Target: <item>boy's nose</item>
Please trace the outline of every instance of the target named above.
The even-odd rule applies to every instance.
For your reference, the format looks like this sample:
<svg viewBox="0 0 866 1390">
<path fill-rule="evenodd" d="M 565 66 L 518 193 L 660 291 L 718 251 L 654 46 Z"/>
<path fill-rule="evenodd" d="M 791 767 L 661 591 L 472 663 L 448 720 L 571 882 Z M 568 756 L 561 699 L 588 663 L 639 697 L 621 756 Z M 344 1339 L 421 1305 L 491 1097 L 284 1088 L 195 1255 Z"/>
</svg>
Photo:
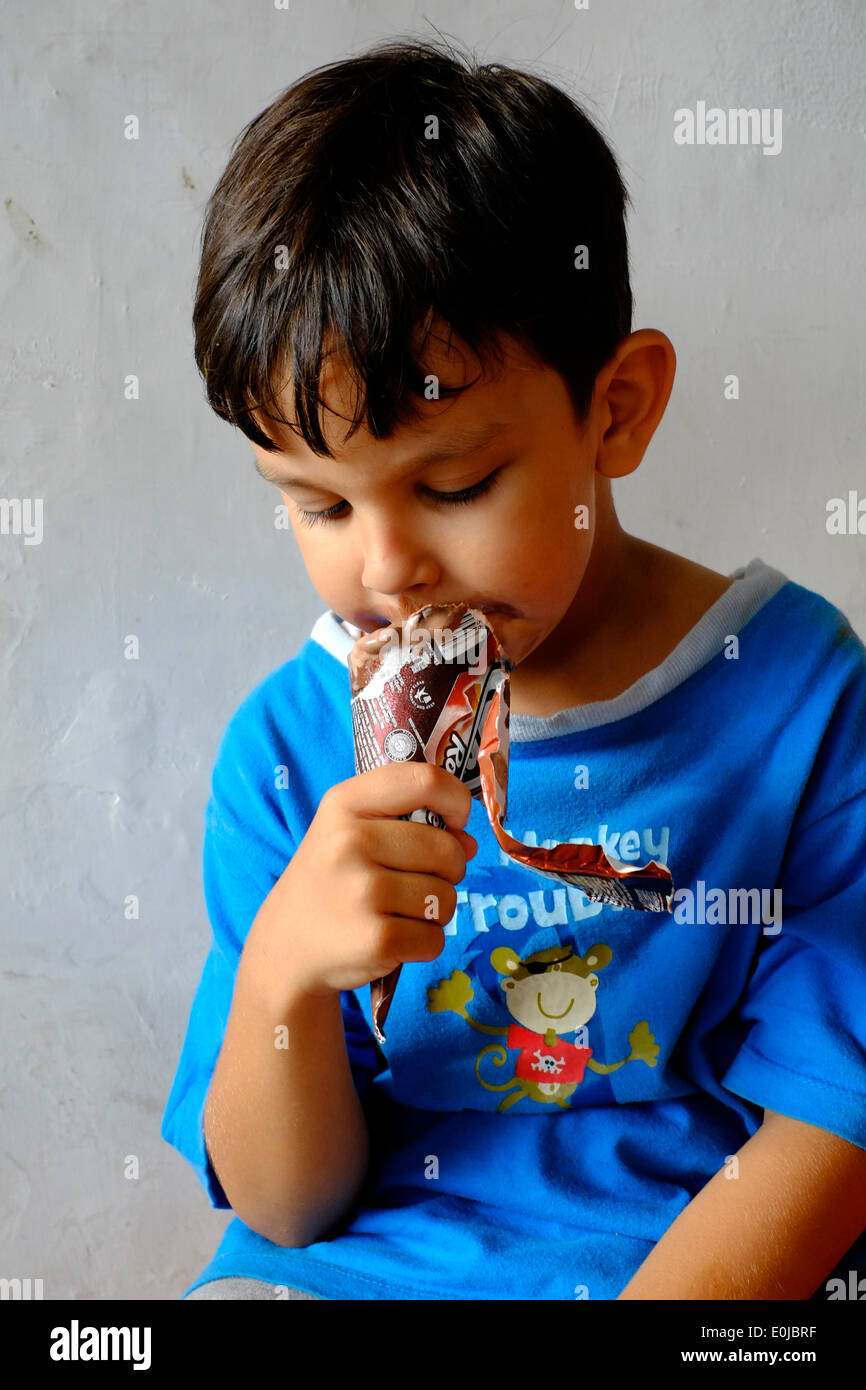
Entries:
<svg viewBox="0 0 866 1390">
<path fill-rule="evenodd" d="M 366 591 L 378 596 L 371 608 L 372 613 L 399 614 L 404 618 L 424 604 L 426 595 L 434 592 L 440 578 L 440 568 L 430 554 L 422 546 L 403 535 L 395 535 L 392 530 L 387 539 L 380 537 L 376 543 L 365 550 L 361 584 Z"/>
</svg>

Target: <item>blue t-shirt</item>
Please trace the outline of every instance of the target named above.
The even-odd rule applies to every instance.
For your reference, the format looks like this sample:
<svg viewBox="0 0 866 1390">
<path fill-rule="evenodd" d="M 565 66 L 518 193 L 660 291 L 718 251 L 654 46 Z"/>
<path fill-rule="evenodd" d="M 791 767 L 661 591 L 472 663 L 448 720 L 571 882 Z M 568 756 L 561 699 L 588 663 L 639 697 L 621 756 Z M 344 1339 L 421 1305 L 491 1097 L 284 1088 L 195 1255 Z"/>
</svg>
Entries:
<svg viewBox="0 0 866 1390">
<path fill-rule="evenodd" d="M 755 558 L 662 663 L 616 697 L 540 718 L 512 712 L 507 829 L 526 844 L 588 840 L 624 862 L 668 864 L 676 891 L 671 914 L 608 906 L 513 863 L 500 850 L 478 800 L 466 825 L 480 846 L 467 868 L 440 957 L 404 965 L 379 1049 L 372 1034 L 369 986 L 341 995 L 348 1055 L 371 1133 L 371 1164 L 363 1189 L 336 1236 L 299 1248 L 281 1248 L 233 1219 L 213 1259 L 186 1290 L 221 1276 L 247 1276 L 340 1299 L 614 1299 L 687 1203 L 758 1129 L 764 1107 L 814 1124 L 866 1149 L 866 651 L 841 611 Z M 239 706 L 220 741 L 205 818 L 203 885 L 213 933 L 160 1133 L 192 1164 L 213 1207 L 230 1206 L 204 1149 L 203 1109 L 228 1017 L 238 959 L 254 917 L 303 837 L 326 790 L 354 773 L 347 656 L 353 633 L 328 610 L 295 657 L 266 677 Z M 838 1267 L 866 1271 L 866 1232 Z"/>
</svg>

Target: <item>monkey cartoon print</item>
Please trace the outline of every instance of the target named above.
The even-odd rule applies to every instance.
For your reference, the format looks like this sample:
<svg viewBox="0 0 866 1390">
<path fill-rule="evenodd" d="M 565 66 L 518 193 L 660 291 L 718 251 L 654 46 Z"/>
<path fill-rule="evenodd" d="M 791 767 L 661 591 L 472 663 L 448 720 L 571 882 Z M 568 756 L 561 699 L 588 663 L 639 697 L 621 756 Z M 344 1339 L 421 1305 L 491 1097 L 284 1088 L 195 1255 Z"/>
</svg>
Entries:
<svg viewBox="0 0 866 1390">
<path fill-rule="evenodd" d="M 453 1011 L 481 1034 L 502 1036 L 505 1043 L 491 1043 L 481 1049 L 475 1060 L 475 1077 L 486 1091 L 507 1092 L 497 1107 L 502 1112 L 526 1095 L 537 1103 L 569 1107 L 569 1098 L 581 1083 L 586 1067 L 599 1074 L 610 1074 L 629 1062 L 640 1061 L 653 1068 L 660 1050 L 645 1019 L 637 1022 L 628 1035 L 629 1055 L 608 1063 L 596 1060 L 591 1047 L 585 1045 L 588 1022 L 597 1011 L 598 972 L 611 964 L 613 953 L 608 944 L 596 943 L 582 956 L 569 945 L 535 951 L 524 959 L 510 946 L 495 948 L 488 960 L 502 980 L 503 1024 L 481 1024 L 467 1009 L 475 994 L 468 974 L 459 968 L 427 990 L 427 1008 L 432 1012 Z M 505 1068 L 512 1053 L 513 1075 L 500 1084 L 490 1084 L 481 1074 L 482 1061 L 489 1056 L 493 1064 Z"/>
</svg>

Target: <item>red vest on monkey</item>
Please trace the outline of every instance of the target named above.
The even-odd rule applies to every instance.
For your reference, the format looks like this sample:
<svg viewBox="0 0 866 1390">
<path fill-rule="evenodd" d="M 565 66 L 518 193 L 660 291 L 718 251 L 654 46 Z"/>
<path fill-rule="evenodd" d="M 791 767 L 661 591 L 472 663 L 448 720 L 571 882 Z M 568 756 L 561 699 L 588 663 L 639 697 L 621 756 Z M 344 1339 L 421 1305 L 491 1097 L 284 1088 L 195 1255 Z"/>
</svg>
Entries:
<svg viewBox="0 0 866 1390">
<path fill-rule="evenodd" d="M 515 1075 L 537 1081 L 582 1082 L 586 1064 L 592 1054 L 592 1048 L 576 1046 L 559 1038 L 552 1048 L 545 1043 L 543 1034 L 536 1033 L 518 1024 L 511 1024 L 505 1041 L 507 1049 L 522 1048 L 515 1068 Z"/>
</svg>

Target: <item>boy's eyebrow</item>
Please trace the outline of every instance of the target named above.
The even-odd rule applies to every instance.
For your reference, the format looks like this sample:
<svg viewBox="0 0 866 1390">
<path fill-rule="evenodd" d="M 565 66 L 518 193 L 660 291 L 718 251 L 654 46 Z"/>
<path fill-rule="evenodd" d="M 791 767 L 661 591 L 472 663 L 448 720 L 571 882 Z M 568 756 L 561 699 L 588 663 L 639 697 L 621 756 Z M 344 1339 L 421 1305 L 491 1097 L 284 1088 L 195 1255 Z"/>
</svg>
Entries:
<svg viewBox="0 0 866 1390">
<path fill-rule="evenodd" d="M 471 455 L 478 452 L 505 431 L 512 427 L 512 422 L 493 421 L 473 430 L 465 429 L 454 434 L 448 443 L 442 443 L 416 456 L 409 466 L 408 473 L 413 472 L 428 464 L 459 455 Z M 303 487 L 316 486 L 309 478 L 280 476 L 267 471 L 258 457 L 254 455 L 256 471 L 267 481 L 285 487 Z"/>
</svg>

